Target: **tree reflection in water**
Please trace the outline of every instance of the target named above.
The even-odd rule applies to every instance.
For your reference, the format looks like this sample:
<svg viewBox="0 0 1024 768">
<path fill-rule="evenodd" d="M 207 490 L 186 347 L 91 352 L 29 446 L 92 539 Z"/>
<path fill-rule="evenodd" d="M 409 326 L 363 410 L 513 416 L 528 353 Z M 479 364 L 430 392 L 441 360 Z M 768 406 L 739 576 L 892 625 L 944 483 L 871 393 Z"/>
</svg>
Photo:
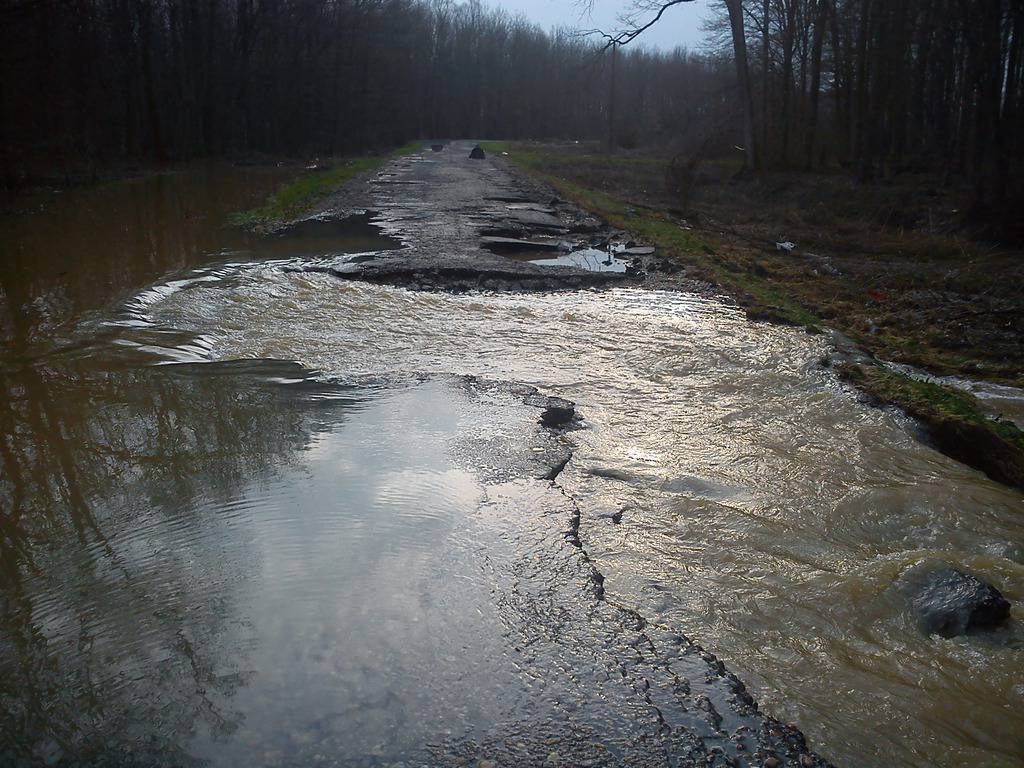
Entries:
<svg viewBox="0 0 1024 768">
<path fill-rule="evenodd" d="M 74 758 L 180 765 L 191 761 L 181 750 L 182 736 L 200 727 L 213 733 L 229 733 L 238 722 L 231 706 L 231 694 L 247 681 L 246 648 L 224 642 L 225 629 L 242 621 L 234 609 L 231 590 L 245 575 L 234 570 L 247 556 L 224 558 L 218 516 L 202 513 L 198 500 L 228 500 L 253 479 L 271 478 L 276 468 L 292 463 L 315 431 L 309 406 L 269 378 L 281 364 L 228 365 L 230 376 L 212 375 L 224 366 L 178 367 L 171 376 L 167 368 L 101 367 L 91 360 L 63 360 L 44 364 L 20 363 L 2 368 L 0 515 L 0 718 L 0 761 Z M 245 541 L 232 541 L 232 549 L 244 548 Z"/>
<path fill-rule="evenodd" d="M 77 334 L 80 319 L 152 281 L 215 259 L 227 249 L 258 258 L 285 256 L 290 245 L 283 240 L 270 242 L 223 226 L 228 213 L 253 206 L 295 170 L 202 165 L 184 171 L 22 199 L 19 214 L 0 217 L 0 241 L 6 246 L 0 277 L 0 764 L 75 759 L 91 764 L 117 756 L 117 763 L 186 765 L 182 734 L 199 730 L 227 733 L 238 723 L 229 698 L 246 680 L 246 626 L 234 596 L 245 577 L 245 546 L 221 515 L 244 485 L 273 477 L 294 463 L 317 429 L 299 388 L 272 384 L 272 377 L 295 378 L 296 369 L 269 362 L 155 369 L 115 354 L 92 334 Z M 330 420 L 337 424 L 344 399 L 332 395 Z M 232 535 L 230 559 L 223 542 Z"/>
</svg>

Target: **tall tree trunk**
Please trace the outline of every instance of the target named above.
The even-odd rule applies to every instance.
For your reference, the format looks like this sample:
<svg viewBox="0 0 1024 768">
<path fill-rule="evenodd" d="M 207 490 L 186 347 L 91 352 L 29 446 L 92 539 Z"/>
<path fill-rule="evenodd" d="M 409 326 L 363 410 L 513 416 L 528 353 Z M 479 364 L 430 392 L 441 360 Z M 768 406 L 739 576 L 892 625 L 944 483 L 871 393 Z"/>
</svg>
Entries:
<svg viewBox="0 0 1024 768">
<path fill-rule="evenodd" d="M 214 55 L 217 27 L 217 7 L 216 0 L 207 0 L 203 82 L 202 131 L 203 146 L 205 154 L 209 155 L 214 152 L 215 81 L 214 73 L 215 59 Z"/>
<path fill-rule="evenodd" d="M 611 48 L 611 55 L 608 108 L 608 126 L 607 130 L 608 138 L 607 150 L 608 154 L 612 154 L 615 150 L 616 89 L 617 48 L 618 44 L 612 41 Z"/>
<path fill-rule="evenodd" d="M 251 76 L 252 18 L 252 0 L 236 0 L 236 48 L 238 61 L 236 77 L 238 83 L 235 94 L 234 110 L 239 132 L 235 138 L 243 152 L 247 153 L 250 149 L 250 92 L 249 83 Z"/>
<path fill-rule="evenodd" d="M 831 17 L 830 30 L 834 76 L 835 124 L 838 141 L 837 155 L 840 165 L 844 167 L 848 166 L 851 147 L 850 133 L 851 121 L 850 115 L 852 102 L 852 59 L 847 48 L 849 37 L 844 38 L 840 33 L 838 7 L 833 5 Z"/>
<path fill-rule="evenodd" d="M 5 106 L 5 79 L 4 62 L 0 59 L 0 166 L 2 166 L 3 184 L 6 189 L 13 189 L 15 185 L 15 176 L 9 138 L 7 129 L 8 121 Z"/>
<path fill-rule="evenodd" d="M 854 158 L 858 168 L 858 176 L 862 181 L 868 179 L 873 173 L 872 159 L 870 155 L 870 141 L 871 123 L 869 113 L 869 91 L 868 41 L 871 13 L 873 4 L 872 0 L 861 0 L 857 40 L 857 56 L 856 73 L 857 83 L 856 96 L 855 153 Z"/>
<path fill-rule="evenodd" d="M 140 53 L 147 113 L 150 125 L 151 140 L 153 157 L 161 163 L 168 161 L 167 151 L 164 143 L 154 80 L 152 61 L 152 9 L 150 0 L 136 0 L 136 10 L 139 27 Z"/>
<path fill-rule="evenodd" d="M 761 146 L 763 152 L 767 152 L 768 144 L 770 89 L 770 30 L 771 0 L 763 0 L 762 11 L 762 39 L 761 43 L 762 75 Z"/>
<path fill-rule="evenodd" d="M 1012 157 L 1016 157 L 1019 150 L 1019 130 L 1017 125 L 1019 96 L 1018 91 L 1021 85 L 1020 74 L 1022 54 L 1024 54 L 1024 0 L 1013 0 L 1011 22 L 1011 39 L 1008 54 L 1007 79 L 1005 87 L 1001 121 L 1004 126 L 1004 136 L 1007 140 L 1006 147 Z"/>
<path fill-rule="evenodd" d="M 759 154 L 755 139 L 754 113 L 753 98 L 747 58 L 743 12 L 741 0 L 726 0 L 730 21 L 739 90 L 743 111 L 745 151 L 744 169 L 750 171 L 760 171 L 761 167 Z"/>
<path fill-rule="evenodd" d="M 811 75 L 809 99 L 809 111 L 807 125 L 805 159 L 805 168 L 809 169 L 813 167 L 816 148 L 818 115 L 819 107 L 819 94 L 821 82 L 821 68 L 825 28 L 828 21 L 831 0 L 817 0 L 817 5 L 815 9 L 813 39 L 811 55 Z"/>
<path fill-rule="evenodd" d="M 789 142 L 793 118 L 792 114 L 793 66 L 795 27 L 795 15 L 797 0 L 785 0 L 785 25 L 783 31 L 782 113 L 782 130 L 781 161 L 784 167 L 789 164 Z"/>
<path fill-rule="evenodd" d="M 1006 172 L 1001 150 L 1002 136 L 1000 107 L 1004 82 L 1005 62 L 1002 56 L 1002 4 L 989 3 L 984 5 L 977 23 L 976 54 L 977 103 L 975 110 L 975 152 L 974 163 L 978 178 L 976 195 L 977 205 L 1001 205 L 1005 197 Z"/>
</svg>

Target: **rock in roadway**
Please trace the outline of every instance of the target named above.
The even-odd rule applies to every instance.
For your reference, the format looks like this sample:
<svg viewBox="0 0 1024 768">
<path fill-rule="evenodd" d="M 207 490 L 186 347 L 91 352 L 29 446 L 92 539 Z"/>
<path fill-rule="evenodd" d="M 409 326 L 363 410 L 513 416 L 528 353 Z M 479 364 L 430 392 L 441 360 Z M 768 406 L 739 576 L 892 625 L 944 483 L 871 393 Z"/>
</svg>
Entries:
<svg viewBox="0 0 1024 768">
<path fill-rule="evenodd" d="M 1008 619 L 1011 605 L 994 586 L 973 575 L 936 561 L 926 561 L 907 570 L 901 577 L 899 583 L 900 591 L 905 595 L 922 631 L 927 634 L 937 634 L 944 637 L 953 637 L 979 630 L 995 628 Z"/>
<path fill-rule="evenodd" d="M 540 417 L 540 423 L 544 426 L 553 429 L 561 428 L 572 422 L 575 416 L 575 407 L 573 403 L 562 398 L 556 397 L 549 397 L 547 401 L 545 408 Z"/>
<path fill-rule="evenodd" d="M 485 159 L 485 153 L 483 149 L 478 145 L 471 150 L 470 155 L 469 154 L 470 159 Z"/>
</svg>

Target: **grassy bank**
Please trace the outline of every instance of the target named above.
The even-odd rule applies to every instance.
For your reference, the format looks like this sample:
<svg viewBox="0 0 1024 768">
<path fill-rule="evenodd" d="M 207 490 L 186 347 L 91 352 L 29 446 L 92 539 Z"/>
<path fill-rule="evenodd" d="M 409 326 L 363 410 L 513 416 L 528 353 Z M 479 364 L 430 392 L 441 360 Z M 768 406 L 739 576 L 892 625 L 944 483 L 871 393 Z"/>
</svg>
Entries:
<svg viewBox="0 0 1024 768">
<path fill-rule="evenodd" d="M 802 326 L 813 332 L 827 325 L 842 331 L 875 356 L 942 374 L 955 374 L 1024 386 L 1024 345 L 1020 344 L 1024 313 L 1024 257 L 974 242 L 957 234 L 951 220 L 952 200 L 933 197 L 933 190 L 918 179 L 880 189 L 859 187 L 839 175 L 793 174 L 738 183 L 733 180 L 734 165 L 707 162 L 696 175 L 692 197 L 684 206 L 666 188 L 666 159 L 643 155 L 604 155 L 574 144 L 509 144 L 493 142 L 484 147 L 550 184 L 564 197 L 657 247 L 659 254 L 685 268 L 687 276 L 709 281 L 737 300 L 751 317 Z M 904 376 L 882 365 L 846 364 L 839 373 L 879 402 L 900 406 L 923 423 L 935 444 L 944 452 L 1006 483 L 1024 488 L 1024 434 L 1010 422 L 991 420 L 970 393 Z M 773 243 L 783 239 L 799 243 L 793 254 L 777 250 Z M 912 228 L 907 222 L 927 219 L 932 225 Z M 946 211 L 944 220 L 931 211 Z"/>
<path fill-rule="evenodd" d="M 414 152 L 422 146 L 420 142 L 411 142 L 386 154 L 335 159 L 324 168 L 306 172 L 271 195 L 263 206 L 235 214 L 231 219 L 231 223 L 237 226 L 254 229 L 269 228 L 297 217 L 309 210 L 319 201 L 358 175 L 377 169 L 390 159 Z"/>
<path fill-rule="evenodd" d="M 897 405 L 924 425 L 932 442 L 944 453 L 964 463 L 981 470 L 994 479 L 1019 488 L 1024 488 L 1024 433 L 1011 422 L 993 420 L 983 412 L 977 399 L 966 392 L 911 378 L 877 365 L 844 365 L 839 370 L 840 375 L 880 403 Z"/>
</svg>

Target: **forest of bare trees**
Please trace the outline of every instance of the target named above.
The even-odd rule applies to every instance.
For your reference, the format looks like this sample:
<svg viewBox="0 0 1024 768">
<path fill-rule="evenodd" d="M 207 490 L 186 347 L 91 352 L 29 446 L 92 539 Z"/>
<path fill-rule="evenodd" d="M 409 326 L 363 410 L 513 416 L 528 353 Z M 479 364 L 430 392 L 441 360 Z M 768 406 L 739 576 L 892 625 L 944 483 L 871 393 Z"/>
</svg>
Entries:
<svg viewBox="0 0 1024 768">
<path fill-rule="evenodd" d="M 391 146 L 416 137 L 604 138 L 613 106 L 618 144 L 704 145 L 709 134 L 720 148 L 739 146 L 752 168 L 844 168 L 863 180 L 924 169 L 976 180 L 980 200 L 990 204 L 1020 197 L 1014 169 L 1020 165 L 1024 82 L 1024 0 L 723 0 L 705 53 L 644 51 L 642 35 L 629 46 L 609 46 L 604 38 L 544 32 L 524 19 L 474 3 L 458 4 L 442 0 L 192 0 L 4 0 L 0 30 L 0 138 L 6 184 L 14 186 L 39 167 L 51 169 L 127 159 L 162 161 L 204 156 L 338 154 Z M 663 4 L 633 6 L 642 21 Z M 610 60 L 617 48 L 615 89 L 609 88 Z M 686 0 L 674 0 L 675 14 L 692 12 Z"/>
<path fill-rule="evenodd" d="M 549 35 L 521 19 L 471 4 L 401 0 L 343 0 L 156 2 L 149 0 L 89 0 L 82 2 L 16 0 L 6 3 L 0 35 L 4 166 L 9 184 L 36 160 L 138 158 L 174 160 L 198 156 L 269 154 L 337 154 L 398 145 L 412 138 L 471 136 L 584 138 L 603 135 L 607 90 L 600 47 L 570 34 Z M 683 121 L 714 64 L 683 53 L 651 54 L 639 50 L 621 63 L 620 90 L 633 96 L 635 118 L 647 140 L 668 138 Z"/>
<path fill-rule="evenodd" d="M 746 0 L 742 5 L 746 53 L 749 61 L 756 141 L 767 165 L 838 166 L 853 169 L 862 179 L 909 170 L 939 169 L 951 173 L 986 174 L 1005 185 L 1008 158 L 1019 159 L 1024 65 L 1024 3 L 1019 0 L 900 0 Z M 714 27 L 720 50 L 733 50 L 728 18 L 724 16 Z"/>
</svg>

